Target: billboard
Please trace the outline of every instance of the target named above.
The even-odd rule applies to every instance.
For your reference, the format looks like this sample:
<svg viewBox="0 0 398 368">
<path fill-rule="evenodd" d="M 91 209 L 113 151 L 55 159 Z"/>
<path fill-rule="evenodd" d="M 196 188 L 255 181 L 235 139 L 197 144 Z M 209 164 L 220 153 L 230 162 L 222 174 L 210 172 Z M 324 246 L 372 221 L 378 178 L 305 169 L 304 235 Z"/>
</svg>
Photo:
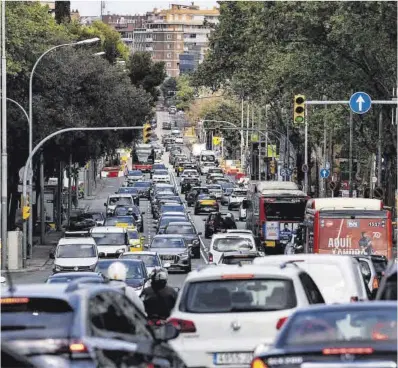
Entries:
<svg viewBox="0 0 398 368">
<path fill-rule="evenodd" d="M 360 255 L 371 255 L 371 254 L 387 256 L 388 249 L 391 241 L 388 237 L 387 224 L 387 220 L 382 218 L 367 218 L 355 219 L 329 218 L 321 217 L 319 225 L 319 234 L 318 241 L 320 254 L 337 254 Z"/>
</svg>

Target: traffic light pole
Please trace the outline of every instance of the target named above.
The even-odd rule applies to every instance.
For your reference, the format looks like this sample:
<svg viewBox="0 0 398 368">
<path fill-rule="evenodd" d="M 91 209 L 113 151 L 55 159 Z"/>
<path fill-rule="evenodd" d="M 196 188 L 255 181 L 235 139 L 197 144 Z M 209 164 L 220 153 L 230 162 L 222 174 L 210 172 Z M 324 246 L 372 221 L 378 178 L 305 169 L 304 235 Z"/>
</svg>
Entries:
<svg viewBox="0 0 398 368">
<path fill-rule="evenodd" d="M 130 130 L 139 130 L 143 128 L 143 126 L 131 126 L 129 127 L 75 127 L 62 129 L 54 132 L 44 138 L 33 148 L 26 161 L 23 172 L 22 185 L 22 201 L 24 208 L 28 202 L 29 206 L 30 206 L 30 198 L 29 202 L 27 196 L 27 183 L 28 169 L 32 160 L 32 159 L 39 149 L 48 141 L 52 138 L 56 136 L 67 132 L 78 131 L 97 131 L 101 130 L 105 131 Z M 27 223 L 24 219 L 23 224 L 23 239 L 22 250 L 23 258 L 22 267 L 26 269 L 27 251 Z M 22 209 L 25 211 L 25 208 Z"/>
</svg>

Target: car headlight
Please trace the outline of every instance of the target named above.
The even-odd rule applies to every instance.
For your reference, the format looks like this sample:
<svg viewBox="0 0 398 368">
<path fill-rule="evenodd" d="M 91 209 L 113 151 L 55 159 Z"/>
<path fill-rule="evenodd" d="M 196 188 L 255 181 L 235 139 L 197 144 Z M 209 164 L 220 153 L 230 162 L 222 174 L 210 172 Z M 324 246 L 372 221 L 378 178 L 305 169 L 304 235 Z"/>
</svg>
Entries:
<svg viewBox="0 0 398 368">
<path fill-rule="evenodd" d="M 188 252 L 185 252 L 178 255 L 180 256 L 178 257 L 183 258 L 188 258 L 189 255 Z"/>
<path fill-rule="evenodd" d="M 61 271 L 61 267 L 59 265 L 55 265 L 55 271 Z"/>
<path fill-rule="evenodd" d="M 123 248 L 119 249 L 115 252 L 118 253 L 124 253 L 125 251 L 125 249 Z"/>
</svg>

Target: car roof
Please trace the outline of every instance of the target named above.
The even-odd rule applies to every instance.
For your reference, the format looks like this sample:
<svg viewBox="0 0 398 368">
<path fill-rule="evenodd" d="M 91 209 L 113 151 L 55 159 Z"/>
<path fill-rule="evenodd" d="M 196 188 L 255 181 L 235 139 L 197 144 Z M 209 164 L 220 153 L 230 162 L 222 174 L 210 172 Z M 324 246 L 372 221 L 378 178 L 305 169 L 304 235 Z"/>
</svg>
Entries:
<svg viewBox="0 0 398 368">
<path fill-rule="evenodd" d="M 102 278 L 102 276 L 94 272 L 61 272 L 63 273 L 59 273 L 51 275 L 48 278 L 50 279 L 68 277 L 72 276 L 74 277 L 78 276 L 81 277 Z"/>
<path fill-rule="evenodd" d="M 103 263 L 111 263 L 115 262 L 130 263 L 141 263 L 144 261 L 137 259 L 130 259 L 118 258 L 112 259 L 114 258 L 109 258 L 107 259 L 100 259 L 98 262 L 98 264 Z"/>
<path fill-rule="evenodd" d="M 248 255 L 259 256 L 259 251 L 253 250 L 240 250 L 242 251 L 238 251 L 224 252 L 223 255 L 224 258 L 235 257 L 239 257 L 243 255 Z"/>
<path fill-rule="evenodd" d="M 350 255 L 323 254 L 295 254 L 293 255 L 271 255 L 266 257 L 262 257 L 257 260 L 254 260 L 255 264 L 270 264 L 270 262 L 274 262 L 279 264 L 290 261 L 291 262 L 295 260 L 300 261 L 327 264 L 341 264 L 342 266 L 345 264 L 351 264 L 358 261 Z M 265 260 L 262 258 L 266 258 Z"/>
<path fill-rule="evenodd" d="M 91 233 L 124 233 L 126 230 L 124 228 L 113 226 L 98 226 L 100 227 L 95 227 L 91 229 Z"/>
<path fill-rule="evenodd" d="M 158 238 L 179 238 L 183 239 L 183 235 L 177 234 L 156 234 L 153 238 L 153 239 Z"/>
<path fill-rule="evenodd" d="M 282 268 L 277 266 L 264 268 L 263 266 L 250 264 L 251 265 L 209 265 L 195 270 L 188 274 L 186 281 L 213 280 L 219 280 L 223 276 L 231 275 L 230 277 L 236 276 L 236 279 L 239 279 L 239 276 L 250 275 L 254 275 L 254 278 L 269 277 L 286 277 L 290 278 L 297 277 L 299 273 L 305 272 L 295 266 Z"/>
<path fill-rule="evenodd" d="M 187 214 L 183 212 L 169 211 L 171 212 L 165 212 L 161 214 L 162 219 L 164 217 L 175 217 L 173 216 L 187 217 Z"/>
<path fill-rule="evenodd" d="M 124 252 L 123 255 L 152 255 L 156 256 L 158 255 L 157 252 L 151 251 L 137 251 L 133 252 Z"/>
<path fill-rule="evenodd" d="M 126 197 L 131 198 L 131 196 L 132 195 L 123 193 L 119 193 L 117 194 L 113 194 L 109 195 L 109 198 L 113 198 Z"/>
<path fill-rule="evenodd" d="M 253 238 L 253 234 L 237 233 L 218 233 L 220 234 L 215 234 L 212 236 L 212 240 L 216 239 L 229 238 L 237 238 L 241 237 L 248 238 Z"/>
<path fill-rule="evenodd" d="M 89 244 L 96 245 L 96 243 L 94 239 L 90 237 L 86 236 L 88 237 L 75 237 L 61 238 L 58 243 L 58 245 L 72 245 L 83 244 L 87 245 Z"/>
<path fill-rule="evenodd" d="M 190 225 L 188 226 L 193 227 L 193 224 L 191 222 L 187 221 L 181 222 L 183 221 L 179 222 L 178 221 L 174 222 L 168 225 L 171 226 L 186 226 Z"/>
<path fill-rule="evenodd" d="M 251 230 L 237 229 L 228 229 L 227 231 L 227 235 L 229 233 L 237 233 L 248 234 L 253 235 L 253 234 Z"/>
</svg>

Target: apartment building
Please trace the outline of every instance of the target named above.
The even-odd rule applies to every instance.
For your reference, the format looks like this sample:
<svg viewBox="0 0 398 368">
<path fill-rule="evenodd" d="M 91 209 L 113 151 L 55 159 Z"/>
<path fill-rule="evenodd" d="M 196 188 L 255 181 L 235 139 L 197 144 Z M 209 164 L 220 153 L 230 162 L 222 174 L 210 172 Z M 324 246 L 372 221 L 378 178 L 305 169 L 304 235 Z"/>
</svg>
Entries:
<svg viewBox="0 0 398 368">
<path fill-rule="evenodd" d="M 217 23 L 219 14 L 218 8 L 208 9 L 201 9 L 193 4 L 191 5 L 184 5 L 172 4 L 170 8 L 165 10 L 161 10 L 155 9 L 148 18 L 147 29 L 147 45 L 146 49 L 151 52 L 154 61 L 164 61 L 166 65 L 166 71 L 169 76 L 177 77 L 180 73 L 180 55 L 190 55 L 189 57 L 185 57 L 185 61 L 189 61 L 190 65 L 194 65 L 189 69 L 194 69 L 198 63 L 203 61 L 208 45 L 208 36 L 211 30 L 204 22 Z M 188 69 L 181 67 L 185 71 Z M 187 62 L 184 62 L 185 67 Z"/>
</svg>

